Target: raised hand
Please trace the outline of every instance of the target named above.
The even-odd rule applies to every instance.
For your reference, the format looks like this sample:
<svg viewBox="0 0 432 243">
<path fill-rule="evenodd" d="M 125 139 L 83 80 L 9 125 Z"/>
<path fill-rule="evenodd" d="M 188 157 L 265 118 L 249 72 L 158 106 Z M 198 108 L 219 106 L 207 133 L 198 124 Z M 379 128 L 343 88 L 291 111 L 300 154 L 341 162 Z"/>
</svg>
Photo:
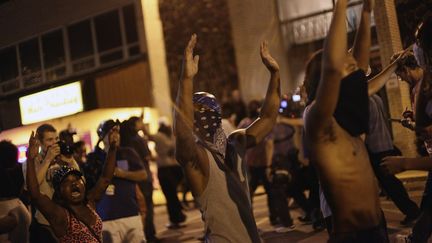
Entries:
<svg viewBox="0 0 432 243">
<path fill-rule="evenodd" d="M 404 171 L 404 165 L 406 162 L 404 157 L 398 156 L 390 156 L 384 158 L 382 164 L 381 162 L 381 167 L 387 172 L 391 174 L 396 174 Z"/>
<path fill-rule="evenodd" d="M 375 0 L 364 0 L 363 7 L 364 10 L 370 12 L 374 9 L 375 5 Z"/>
<path fill-rule="evenodd" d="M 116 125 L 109 131 L 108 135 L 108 139 L 110 146 L 110 147 L 115 148 L 119 147 L 120 143 L 120 140 L 119 127 L 120 126 Z"/>
<path fill-rule="evenodd" d="M 262 60 L 263 63 L 267 68 L 270 72 L 274 73 L 279 71 L 279 66 L 275 59 L 271 56 L 268 49 L 268 45 L 267 41 L 265 41 L 261 43 L 260 48 L 260 53 Z"/>
<path fill-rule="evenodd" d="M 193 56 L 193 52 L 196 45 L 197 39 L 197 35 L 193 34 L 190 39 L 184 51 L 183 72 L 183 78 L 190 79 L 194 78 L 198 71 L 199 55 L 197 55 Z"/>
<path fill-rule="evenodd" d="M 36 138 L 35 133 L 33 130 L 29 139 L 29 146 L 27 150 L 27 158 L 32 160 L 38 155 L 39 151 L 40 143 L 38 139 Z"/>
<path fill-rule="evenodd" d="M 411 53 L 411 47 L 408 47 L 408 48 L 402 51 L 396 52 L 398 53 L 393 54 L 390 60 L 391 63 L 396 63 L 398 62 L 404 57 Z"/>
</svg>

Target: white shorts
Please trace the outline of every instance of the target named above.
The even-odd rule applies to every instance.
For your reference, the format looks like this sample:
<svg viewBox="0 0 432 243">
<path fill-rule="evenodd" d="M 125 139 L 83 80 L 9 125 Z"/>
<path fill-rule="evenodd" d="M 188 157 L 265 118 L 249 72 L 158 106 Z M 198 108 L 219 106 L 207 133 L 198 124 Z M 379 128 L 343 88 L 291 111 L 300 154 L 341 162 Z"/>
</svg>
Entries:
<svg viewBox="0 0 432 243">
<path fill-rule="evenodd" d="M 123 218 L 117 219 L 115 220 L 103 221 L 103 242 L 112 243 L 120 243 L 124 242 L 137 243 L 142 243 L 146 241 L 143 229 L 143 225 L 140 214 L 136 216 L 134 216 Z"/>
</svg>

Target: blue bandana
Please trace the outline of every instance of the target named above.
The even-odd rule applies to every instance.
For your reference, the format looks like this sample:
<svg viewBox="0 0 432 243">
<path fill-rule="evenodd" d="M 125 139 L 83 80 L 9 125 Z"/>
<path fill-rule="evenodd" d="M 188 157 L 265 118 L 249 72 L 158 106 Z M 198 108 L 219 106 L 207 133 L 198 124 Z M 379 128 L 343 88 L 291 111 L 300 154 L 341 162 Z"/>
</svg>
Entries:
<svg viewBox="0 0 432 243">
<path fill-rule="evenodd" d="M 195 132 L 198 133 L 207 138 L 213 138 L 217 130 L 221 125 L 221 107 L 217 102 L 215 97 L 211 94 L 204 92 L 198 92 L 193 95 L 193 102 L 195 107 L 194 116 L 194 120 Z"/>
<path fill-rule="evenodd" d="M 204 92 L 198 92 L 193 95 L 193 101 L 195 109 L 194 114 L 194 124 L 195 134 L 199 137 L 203 138 L 207 141 L 203 141 L 215 150 L 224 156 L 226 145 L 226 138 L 221 127 L 221 108 L 219 104 L 218 104 L 214 95 Z"/>
</svg>

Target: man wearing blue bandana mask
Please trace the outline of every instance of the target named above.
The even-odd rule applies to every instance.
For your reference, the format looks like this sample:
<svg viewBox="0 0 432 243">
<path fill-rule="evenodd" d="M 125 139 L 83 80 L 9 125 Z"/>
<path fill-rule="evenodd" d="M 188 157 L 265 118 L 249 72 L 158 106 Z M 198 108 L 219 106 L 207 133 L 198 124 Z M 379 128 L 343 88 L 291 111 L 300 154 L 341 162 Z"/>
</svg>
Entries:
<svg viewBox="0 0 432 243">
<path fill-rule="evenodd" d="M 269 53 L 266 41 L 261 44 L 261 57 L 264 64 L 270 72 L 270 80 L 265 100 L 259 118 L 247 128 L 238 130 L 230 134 L 228 139 L 224 134 L 221 124 L 221 109 L 215 97 L 211 94 L 204 92 L 193 93 L 193 80 L 198 70 L 198 56 L 194 56 L 193 52 L 197 39 L 196 35 L 192 35 L 186 48 L 184 54 L 183 72 L 178 91 L 176 112 L 175 113 L 176 155 L 177 161 L 181 164 L 190 183 L 193 195 L 199 203 L 205 224 L 206 234 L 206 242 L 261 242 L 253 214 L 247 181 L 246 166 L 242 160 L 247 148 L 251 147 L 263 140 L 266 135 L 271 131 L 276 119 L 280 102 L 280 89 L 279 66 Z"/>
<path fill-rule="evenodd" d="M 212 94 L 205 92 L 197 92 L 193 94 L 194 114 L 194 124 L 195 132 L 196 136 L 200 138 L 204 138 L 204 141 L 207 141 L 207 145 L 213 148 L 213 149 L 221 154 L 225 154 L 226 145 L 226 141 L 225 134 L 222 128 L 221 123 L 221 108 L 216 99 Z"/>
</svg>

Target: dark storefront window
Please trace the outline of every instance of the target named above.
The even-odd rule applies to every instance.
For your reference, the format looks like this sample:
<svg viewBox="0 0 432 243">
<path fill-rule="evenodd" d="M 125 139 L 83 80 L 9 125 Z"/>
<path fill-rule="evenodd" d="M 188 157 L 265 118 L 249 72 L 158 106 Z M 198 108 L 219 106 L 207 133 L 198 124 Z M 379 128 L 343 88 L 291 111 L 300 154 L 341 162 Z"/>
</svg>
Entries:
<svg viewBox="0 0 432 243">
<path fill-rule="evenodd" d="M 92 40 L 92 36 L 90 23 L 89 19 L 75 24 L 68 27 L 68 32 L 69 44 L 71 56 L 72 61 L 86 57 L 94 55 L 94 50 Z"/>
<path fill-rule="evenodd" d="M 63 37 L 62 30 L 56 30 L 58 31 L 51 32 L 42 36 L 42 42 L 44 58 L 44 62 L 45 68 L 49 68 L 51 67 L 60 65 L 65 63 L 65 55 Z"/>
<path fill-rule="evenodd" d="M 16 52 L 16 48 L 17 47 L 13 46 L 2 50 L 0 50 L 0 83 L 2 83 L 5 81 L 13 79 L 17 77 L 18 75 L 17 57 Z"/>
<path fill-rule="evenodd" d="M 137 24 L 134 5 L 130 5 L 123 7 L 123 14 L 125 29 L 127 42 L 128 44 L 137 42 L 138 41 Z"/>
<path fill-rule="evenodd" d="M 39 47 L 38 40 L 39 39 L 35 38 L 28 41 L 19 44 L 19 48 L 21 65 L 22 74 L 24 75 L 40 71 L 41 67 Z"/>
<path fill-rule="evenodd" d="M 102 52 L 122 46 L 119 18 L 118 11 L 116 10 L 111 12 L 100 15 L 94 18 L 97 39 L 98 49 L 99 52 Z"/>
</svg>

